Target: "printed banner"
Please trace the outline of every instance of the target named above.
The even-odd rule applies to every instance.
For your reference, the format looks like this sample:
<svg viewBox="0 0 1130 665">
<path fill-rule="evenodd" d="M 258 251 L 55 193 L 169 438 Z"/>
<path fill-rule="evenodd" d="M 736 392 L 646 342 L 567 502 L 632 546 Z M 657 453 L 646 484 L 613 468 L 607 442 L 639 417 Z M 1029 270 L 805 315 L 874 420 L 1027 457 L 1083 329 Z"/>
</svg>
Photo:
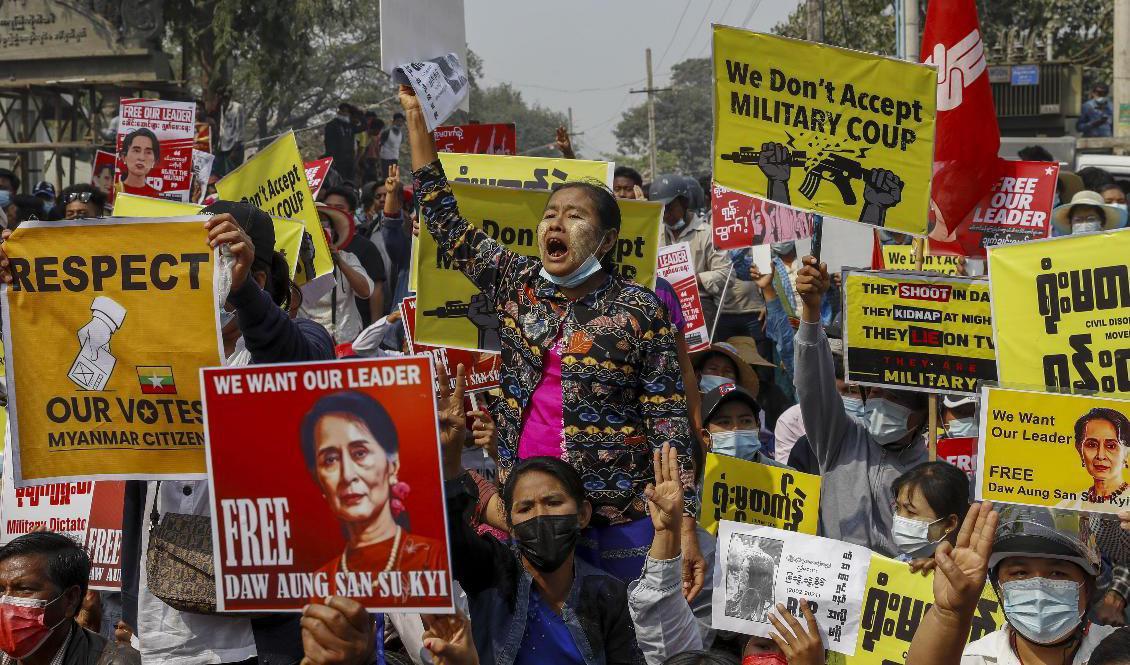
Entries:
<svg viewBox="0 0 1130 665">
<path fill-rule="evenodd" d="M 703 529 L 717 535 L 719 520 L 729 520 L 741 523 L 762 525 L 812 535 L 816 534 L 818 523 L 821 480 L 819 476 L 801 473 L 791 469 L 755 463 L 731 456 L 708 453 L 706 457 L 702 502 L 699 522 Z"/>
<path fill-rule="evenodd" d="M 333 163 L 333 157 L 327 157 L 309 162 L 304 163 L 306 177 L 312 196 L 316 200 L 321 187 Z"/>
<path fill-rule="evenodd" d="M 611 188 L 615 165 L 611 162 L 570 159 L 440 152 L 439 157 L 447 178 L 453 182 L 513 188 L 541 190 L 553 189 L 566 182 L 591 178 L 598 180 Z"/>
<path fill-rule="evenodd" d="M 1073 395 L 984 387 L 981 396 L 976 488 L 978 499 L 1080 510 L 1114 513 L 1130 507 L 1127 464 L 1130 453 L 1130 401 L 1090 395 Z"/>
<path fill-rule="evenodd" d="M 391 75 L 400 67 L 408 63 L 424 61 L 439 55 L 454 52 L 461 62 L 467 63 L 467 42 L 464 18 L 464 0 L 380 0 L 379 6 L 380 26 L 379 44 L 382 70 Z M 470 111 L 468 99 L 464 98 L 460 108 L 465 111 Z"/>
<path fill-rule="evenodd" d="M 720 185 L 804 210 L 925 236 L 933 158 L 937 80 L 936 70 L 930 66 L 814 43 L 716 25 L 713 38 L 714 94 L 713 174 Z"/>
<path fill-rule="evenodd" d="M 769 613 L 777 613 L 776 604 L 782 604 L 803 623 L 800 602 L 808 602 L 822 632 L 826 650 L 854 655 L 860 627 L 860 617 L 872 552 L 866 548 L 840 541 L 763 526 L 741 524 L 725 520 L 720 522 L 714 576 L 716 586 L 712 599 L 712 625 L 714 629 L 766 637 L 774 630 L 767 617 Z"/>
<path fill-rule="evenodd" d="M 1073 391 L 1090 391 L 1130 396 L 1130 276 L 1126 258 L 1130 249 L 1130 230 L 1072 236 L 989 248 L 989 264 L 995 341 L 997 345 L 1000 383 L 1014 387 L 1051 388 Z"/>
<path fill-rule="evenodd" d="M 815 215 L 729 189 L 714 182 L 711 197 L 712 213 L 711 218 L 714 246 L 722 250 L 743 248 L 756 245 L 769 244 L 813 236 Z"/>
<path fill-rule="evenodd" d="M 516 126 L 512 123 L 505 124 L 474 124 L 437 127 L 434 132 L 435 148 L 440 152 L 510 155 L 516 155 Z"/>
<path fill-rule="evenodd" d="M 334 594 L 360 601 L 369 611 L 451 612 L 453 607 L 432 366 L 427 356 L 401 358 L 206 369 L 200 374 L 204 386 L 218 610 L 228 612 L 301 611 L 305 604 Z"/>
<path fill-rule="evenodd" d="M 209 153 L 193 149 L 193 157 L 192 176 L 188 201 L 202 205 L 207 195 L 207 187 L 215 157 Z"/>
<path fill-rule="evenodd" d="M 891 244 L 882 246 L 882 253 L 885 270 L 914 271 L 918 270 L 914 247 L 910 245 L 897 245 Z M 927 251 L 923 257 L 922 271 L 957 276 L 959 271 L 958 255 L 939 255 L 931 254 Z"/>
<path fill-rule="evenodd" d="M 315 201 L 306 177 L 306 167 L 299 152 L 293 132 L 288 132 L 257 153 L 250 159 L 215 184 L 221 199 L 237 201 L 246 200 L 273 216 L 302 222 L 314 243 L 314 266 L 315 277 L 330 274 L 334 268 L 330 250 L 315 207 Z M 297 281 L 301 285 L 313 278 L 302 274 Z"/>
<path fill-rule="evenodd" d="M 400 304 L 401 317 L 405 330 L 409 353 L 414 354 L 427 354 L 431 356 L 436 367 L 443 367 L 448 374 L 450 387 L 455 387 L 458 365 L 463 364 L 465 375 L 465 390 L 469 392 L 491 389 L 500 386 L 500 373 L 501 363 L 500 354 L 432 346 L 415 342 L 416 296 L 411 296 L 403 299 Z"/>
<path fill-rule="evenodd" d="M 5 544 L 18 537 L 39 530 L 48 530 L 66 535 L 80 545 L 85 542 L 95 482 L 88 480 L 79 480 L 16 488 L 14 483 L 12 455 L 6 453 L 3 457 L 3 486 L 0 490 L 2 518 L 0 522 L 0 544 Z"/>
<path fill-rule="evenodd" d="M 92 168 L 91 184 L 105 195 L 108 206 L 113 206 L 116 192 L 115 183 L 116 178 L 117 162 L 115 154 L 100 150 L 96 152 Z"/>
<path fill-rule="evenodd" d="M 863 615 L 854 656 L 833 653 L 828 654 L 827 665 L 904 665 L 909 647 L 921 621 L 933 603 L 933 577 L 910 572 L 908 564 L 872 553 L 863 605 Z M 1005 625 L 1002 608 L 990 584 L 986 584 L 974 614 L 969 642 L 975 641 Z"/>
<path fill-rule="evenodd" d="M 192 169 L 196 106 L 194 102 L 180 102 L 138 98 L 121 100 L 117 144 L 119 167 L 117 186 L 123 193 L 185 201 L 189 200 Z"/>
<path fill-rule="evenodd" d="M 420 104 L 429 131 L 433 131 L 449 117 L 469 94 L 470 86 L 465 68 L 455 52 L 428 59 L 428 60 L 408 63 L 397 68 L 393 78 L 399 83 L 406 83 L 412 87 Z"/>
<path fill-rule="evenodd" d="M 951 464 L 962 470 L 973 480 L 975 472 L 976 449 L 977 437 L 942 437 L 937 440 L 937 459 Z"/>
<path fill-rule="evenodd" d="M 107 219 L 24 223 L 5 243 L 14 282 L 1 290 L 15 483 L 19 486 L 76 480 L 112 479 L 203 478 L 205 471 L 198 368 L 219 365 L 223 354 L 214 284 L 218 267 L 208 243 L 203 217 L 158 219 Z"/>
<path fill-rule="evenodd" d="M 917 273 L 847 269 L 842 273 L 845 303 L 843 316 L 846 380 L 853 383 L 921 391 L 974 394 L 978 380 L 995 380 L 997 372 L 990 314 L 989 291 L 984 280 Z"/>
<path fill-rule="evenodd" d="M 684 335 L 689 351 L 693 352 L 708 348 L 710 344 L 709 329 L 703 312 L 697 278 L 693 265 L 689 243 L 682 242 L 660 248 L 658 255 L 657 275 L 668 281 L 674 289 L 679 298 L 679 305 L 686 324 Z"/>
<path fill-rule="evenodd" d="M 98 481 L 94 486 L 84 543 L 92 564 L 89 582 L 89 587 L 94 590 L 113 591 L 121 591 L 121 547 L 125 483 L 121 481 Z"/>
<path fill-rule="evenodd" d="M 416 341 L 435 346 L 472 350 L 500 351 L 498 328 L 501 322 L 494 307 L 466 276 L 448 264 L 424 224 L 416 244 L 419 255 L 419 275 L 417 297 Z M 496 241 L 516 252 L 528 256 L 538 256 L 536 230 L 551 192 L 479 186 L 453 182 L 452 186 L 462 215 Z M 634 280 L 651 288 L 654 283 L 662 210 L 661 204 L 646 201 L 618 200 L 622 218 L 619 238 L 613 256 L 622 277 Z M 466 157 L 458 154 L 446 154 L 441 157 Z"/>
<path fill-rule="evenodd" d="M 194 126 L 195 130 L 194 149 L 204 152 L 212 153 L 211 126 L 208 122 L 195 122 Z"/>
</svg>

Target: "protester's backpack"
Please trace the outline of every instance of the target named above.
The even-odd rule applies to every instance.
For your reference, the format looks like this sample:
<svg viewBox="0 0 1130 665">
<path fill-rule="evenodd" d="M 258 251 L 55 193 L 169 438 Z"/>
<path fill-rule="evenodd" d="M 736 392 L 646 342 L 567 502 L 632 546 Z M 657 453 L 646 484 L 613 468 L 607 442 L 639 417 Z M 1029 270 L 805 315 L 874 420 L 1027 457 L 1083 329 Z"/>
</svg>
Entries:
<svg viewBox="0 0 1130 665">
<path fill-rule="evenodd" d="M 152 594 L 171 607 L 179 611 L 202 614 L 216 614 L 216 601 L 211 521 L 210 516 L 173 513 L 159 514 L 160 485 L 158 481 L 150 517 L 151 522 L 146 560 L 147 587 Z"/>
</svg>

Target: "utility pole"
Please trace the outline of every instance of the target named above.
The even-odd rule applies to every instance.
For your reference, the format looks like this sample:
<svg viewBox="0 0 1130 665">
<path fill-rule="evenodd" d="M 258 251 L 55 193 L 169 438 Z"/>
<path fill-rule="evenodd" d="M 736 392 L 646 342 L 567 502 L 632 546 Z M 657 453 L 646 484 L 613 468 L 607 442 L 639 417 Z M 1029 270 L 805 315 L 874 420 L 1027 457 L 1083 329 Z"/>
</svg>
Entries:
<svg viewBox="0 0 1130 665">
<path fill-rule="evenodd" d="M 902 2 L 903 26 L 903 39 L 905 46 L 905 59 L 917 63 L 920 59 L 920 41 L 919 30 L 920 20 L 918 0 L 898 0 Z"/>
<path fill-rule="evenodd" d="M 573 121 L 573 113 L 571 105 L 568 109 L 568 132 L 571 137 L 573 134 L 573 130 L 574 126 Z"/>
<path fill-rule="evenodd" d="M 1130 0 L 1114 0 L 1113 80 L 1111 85 L 1114 134 L 1117 137 L 1130 137 L 1130 88 L 1130 46 L 1127 42 L 1130 38 Z"/>
<path fill-rule="evenodd" d="M 824 0 L 806 0 L 806 16 L 807 40 L 815 42 L 825 42 L 824 16 Z"/>
<path fill-rule="evenodd" d="M 658 89 L 654 87 L 651 52 L 648 47 L 645 51 L 647 79 L 647 88 L 642 90 L 630 90 L 630 94 L 647 93 L 647 109 L 649 140 L 649 159 L 650 179 L 654 180 L 657 176 L 657 151 L 655 117 L 654 102 L 656 93 L 671 88 Z"/>
</svg>

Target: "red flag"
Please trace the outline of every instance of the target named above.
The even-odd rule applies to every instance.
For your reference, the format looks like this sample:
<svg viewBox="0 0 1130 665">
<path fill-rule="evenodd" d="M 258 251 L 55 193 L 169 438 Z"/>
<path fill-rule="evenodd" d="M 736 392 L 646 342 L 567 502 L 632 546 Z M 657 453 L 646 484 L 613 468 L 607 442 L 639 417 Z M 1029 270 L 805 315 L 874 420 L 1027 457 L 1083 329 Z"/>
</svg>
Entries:
<svg viewBox="0 0 1130 665">
<path fill-rule="evenodd" d="M 1000 137 L 987 70 L 987 62 L 974 0 L 930 0 L 928 7 L 921 53 L 924 62 L 938 67 L 937 115 L 934 172 L 931 191 L 932 212 L 937 223 L 947 228 L 936 230 L 946 236 L 945 231 L 959 224 L 992 186 L 996 178 Z"/>
</svg>

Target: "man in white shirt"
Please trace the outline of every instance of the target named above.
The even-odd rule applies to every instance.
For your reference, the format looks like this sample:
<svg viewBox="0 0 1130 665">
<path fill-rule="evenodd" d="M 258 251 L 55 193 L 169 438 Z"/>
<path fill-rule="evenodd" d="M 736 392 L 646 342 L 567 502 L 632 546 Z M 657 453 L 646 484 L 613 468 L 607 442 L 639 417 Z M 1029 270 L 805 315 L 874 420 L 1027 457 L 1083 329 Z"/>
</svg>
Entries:
<svg viewBox="0 0 1130 665">
<path fill-rule="evenodd" d="M 405 116 L 397 111 L 393 116 L 392 125 L 383 131 L 381 135 L 380 157 L 381 161 L 381 178 L 386 178 L 391 166 L 397 164 L 402 144 L 405 134 Z"/>
<path fill-rule="evenodd" d="M 364 328 L 355 299 L 365 301 L 371 297 L 374 284 L 355 255 L 342 249 L 351 241 L 354 230 L 350 225 L 350 220 L 338 210 L 320 203 L 317 208 L 324 228 L 329 235 L 334 265 L 332 276 L 335 286 L 318 300 L 304 300 L 299 312 L 300 316 L 322 324 L 338 344 L 351 343 Z"/>
</svg>

